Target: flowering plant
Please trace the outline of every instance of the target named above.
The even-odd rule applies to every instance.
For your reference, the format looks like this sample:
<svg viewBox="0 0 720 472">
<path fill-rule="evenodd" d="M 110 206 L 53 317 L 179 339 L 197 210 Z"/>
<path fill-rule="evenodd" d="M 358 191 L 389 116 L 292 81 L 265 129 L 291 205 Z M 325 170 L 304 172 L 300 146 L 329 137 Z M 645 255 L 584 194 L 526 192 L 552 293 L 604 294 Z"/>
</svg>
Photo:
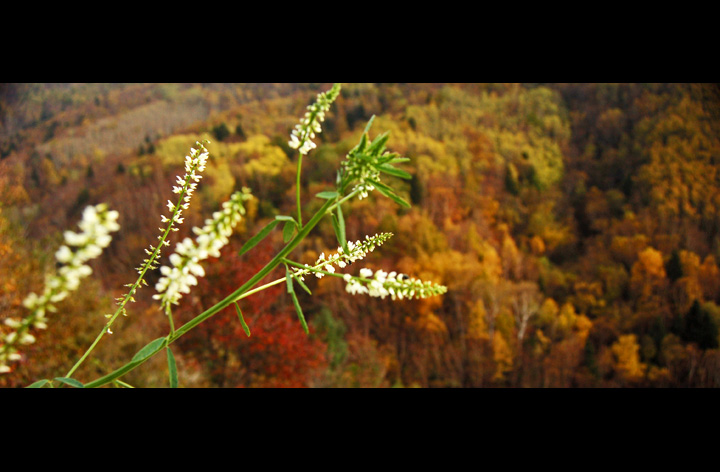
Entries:
<svg viewBox="0 0 720 472">
<path fill-rule="evenodd" d="M 380 179 L 385 174 L 406 179 L 411 175 L 393 165 L 409 160 L 385 149 L 390 135 L 384 133 L 370 141 L 369 132 L 373 119 L 369 121 L 357 145 L 350 151 L 338 170 L 335 189 L 318 193 L 316 197 L 325 202 L 303 225 L 300 189 L 301 159 L 316 147 L 312 140 L 321 132 L 325 116 L 340 93 L 341 85 L 336 83 L 329 91 L 320 94 L 291 132 L 289 146 L 297 151 L 297 216 L 280 215 L 244 244 L 239 254 L 248 253 L 282 221 L 285 246 L 261 269 L 225 298 L 176 329 L 172 315 L 172 306 L 177 305 L 205 273 L 201 263 L 209 257 L 220 257 L 220 249 L 227 244 L 234 228 L 246 212 L 244 204 L 254 198 L 247 187 L 236 193 L 199 228 L 193 228 L 196 239 L 186 238 L 176 244 L 168 264 L 160 266 L 161 248 L 170 246 L 169 236 L 183 221 L 182 212 L 187 209 L 209 158 L 205 143 L 197 143 L 185 160 L 185 177 L 178 176 L 173 191 L 178 197 L 178 202 L 168 201 L 169 217 L 162 215 L 160 220 L 167 225 L 160 229 L 159 244 L 145 250 L 148 256 L 137 269 L 139 276 L 125 295 L 117 299 L 118 307 L 114 314 L 106 314 L 108 320 L 88 349 L 64 376 L 40 380 L 29 386 L 38 387 L 68 385 L 75 387 L 96 387 L 111 384 L 126 386 L 121 377 L 164 350 L 167 354 L 170 387 L 178 387 L 177 369 L 171 344 L 197 326 L 228 306 L 234 305 L 245 333 L 250 337 L 251 331 L 243 317 L 238 301 L 272 286 L 285 282 L 303 329 L 308 333 L 307 323 L 295 292 L 295 285 L 312 294 L 305 281 L 309 273 L 318 278 L 328 276 L 342 278 L 348 293 L 396 300 L 428 297 L 446 293 L 446 287 L 430 282 L 424 282 L 394 271 L 359 269 L 358 275 L 339 272 L 365 257 L 392 237 L 392 233 L 382 233 L 352 242 L 347 240 L 342 205 L 355 197 L 366 198 L 375 190 L 406 208 L 410 206 Z M 80 227 L 83 233 L 65 232 L 65 244 L 56 253 L 57 262 L 64 264 L 57 273 L 47 277 L 45 290 L 42 295 L 29 294 L 24 303 L 31 313 L 23 320 L 9 319 L 5 323 L 16 330 L 3 338 L 0 347 L 0 373 L 12 372 L 11 363 L 21 358 L 17 346 L 34 342 L 30 329 L 42 329 L 47 326 L 46 313 L 55 311 L 55 305 L 80 286 L 80 280 L 92 272 L 86 261 L 100 255 L 111 239 L 110 233 L 118 230 L 118 213 L 101 204 L 85 209 Z M 111 327 L 120 314 L 127 316 L 127 305 L 141 286 L 146 285 L 145 273 L 159 268 L 161 276 L 155 287 L 157 293 L 153 295 L 168 318 L 169 330 L 167 335 L 153 340 L 135 354 L 129 362 L 109 374 L 83 384 L 72 376 L 106 334 L 112 334 Z M 290 259 L 291 253 L 325 217 L 330 217 L 339 246 L 334 254 L 320 255 L 313 265 Z M 261 286 L 255 287 L 264 277 L 281 265 L 285 267 L 285 276 Z"/>
</svg>

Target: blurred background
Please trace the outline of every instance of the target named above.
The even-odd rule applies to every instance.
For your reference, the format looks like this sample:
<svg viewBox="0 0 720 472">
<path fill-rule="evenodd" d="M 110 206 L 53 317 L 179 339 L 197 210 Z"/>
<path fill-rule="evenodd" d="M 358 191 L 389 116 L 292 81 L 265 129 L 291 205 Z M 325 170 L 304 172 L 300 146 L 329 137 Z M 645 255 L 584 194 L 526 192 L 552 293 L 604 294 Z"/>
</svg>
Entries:
<svg viewBox="0 0 720 472">
<path fill-rule="evenodd" d="M 311 331 L 305 336 L 283 284 L 242 300 L 240 305 L 253 336 L 246 337 L 232 307 L 217 314 L 174 344 L 181 387 L 720 387 L 720 87 L 716 84 L 346 84 L 328 114 L 315 149 L 303 161 L 302 184 L 304 215 L 311 215 L 322 202 L 312 196 L 333 186 L 336 169 L 374 114 L 371 136 L 390 130 L 388 149 L 412 159 L 402 167 L 413 175 L 412 181 L 388 181 L 413 208 L 406 210 L 377 193 L 343 206 L 349 240 L 390 231 L 396 235 L 361 264 L 374 270 L 396 271 L 447 285 L 448 294 L 423 300 L 390 301 L 346 294 L 342 281 L 328 277 L 308 281 L 314 296 L 297 292 Z M 176 175 L 184 175 L 183 160 L 195 140 L 209 138 L 210 163 L 172 244 L 191 234 L 234 191 L 247 185 L 257 197 L 220 258 L 203 263 L 207 274 L 173 312 L 178 326 L 216 303 L 260 269 L 284 245 L 279 228 L 247 255 L 236 256 L 241 245 L 278 214 L 294 214 L 296 152 L 288 147 L 289 133 L 319 92 L 328 90 L 332 84 L 21 84 L 0 84 L 0 319 L 25 317 L 24 296 L 43 289 L 45 271 L 53 270 L 63 230 L 75 228 L 85 206 L 103 202 L 120 213 L 120 229 L 79 290 L 63 302 L 11 373 L 0 376 L 0 387 L 24 386 L 41 378 L 63 375 L 92 342 L 127 285 L 135 280 L 147 246 L 155 242 Z M 141 346 L 167 332 L 167 320 L 152 298 L 157 270 L 128 307 L 129 317 L 119 319 L 75 377 L 87 382 L 126 363 Z M 338 248 L 333 229 L 326 220 L 291 255 L 306 264 Z M 166 357 L 158 356 L 123 378 L 134 387 L 167 386 Z M 266 281 L 285 276 L 280 270 Z"/>
</svg>

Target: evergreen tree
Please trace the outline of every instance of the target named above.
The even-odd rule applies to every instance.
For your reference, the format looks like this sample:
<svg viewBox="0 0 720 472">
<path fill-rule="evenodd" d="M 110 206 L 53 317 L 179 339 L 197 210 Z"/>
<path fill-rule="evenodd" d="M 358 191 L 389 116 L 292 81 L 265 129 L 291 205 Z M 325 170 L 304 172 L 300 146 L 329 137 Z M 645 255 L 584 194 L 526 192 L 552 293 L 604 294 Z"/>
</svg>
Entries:
<svg viewBox="0 0 720 472">
<path fill-rule="evenodd" d="M 673 250 L 670 258 L 666 265 L 666 272 L 667 276 L 671 281 L 675 281 L 683 276 L 681 261 L 677 250 Z"/>
<path fill-rule="evenodd" d="M 707 311 L 702 309 L 698 300 L 695 300 L 689 312 L 685 317 L 682 335 L 684 341 L 697 344 L 699 348 L 704 350 L 718 348 L 718 326 Z"/>
</svg>

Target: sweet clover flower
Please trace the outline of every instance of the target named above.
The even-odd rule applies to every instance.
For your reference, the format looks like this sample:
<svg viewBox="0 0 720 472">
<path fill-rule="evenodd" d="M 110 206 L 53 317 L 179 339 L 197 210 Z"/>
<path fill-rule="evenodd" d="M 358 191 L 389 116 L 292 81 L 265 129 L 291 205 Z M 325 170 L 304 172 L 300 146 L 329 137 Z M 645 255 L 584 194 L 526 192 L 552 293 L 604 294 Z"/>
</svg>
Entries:
<svg viewBox="0 0 720 472">
<path fill-rule="evenodd" d="M 321 133 L 321 124 L 325 119 L 325 114 L 339 94 L 340 90 L 340 84 L 335 83 L 330 90 L 319 94 L 315 102 L 307 107 L 307 111 L 304 116 L 301 122 L 295 126 L 291 133 L 291 140 L 287 143 L 291 148 L 296 149 L 302 154 L 305 155 L 311 150 L 315 148 L 316 144 L 311 140 L 315 138 L 315 133 Z"/>
<path fill-rule="evenodd" d="M 117 211 L 109 211 L 106 204 L 99 205 L 85 207 L 79 225 L 81 232 L 65 231 L 63 235 L 64 243 L 55 254 L 56 261 L 63 265 L 54 273 L 46 276 L 44 291 L 39 295 L 31 292 L 22 303 L 32 313 L 24 319 L 9 318 L 5 320 L 5 325 L 15 330 L 2 338 L 3 343 L 0 347 L 0 373 L 11 371 L 6 361 L 20 360 L 20 355 L 13 346 L 17 344 L 33 344 L 36 338 L 28 332 L 30 328 L 47 329 L 47 312 L 57 312 L 56 303 L 62 301 L 73 291 L 79 288 L 81 280 L 92 273 L 92 268 L 86 262 L 99 256 L 112 240 L 111 233 L 120 229 L 117 219 L 119 215 Z"/>
<path fill-rule="evenodd" d="M 348 273 L 343 277 L 346 283 L 346 291 L 351 294 L 366 294 L 373 297 L 383 298 L 390 296 L 393 300 L 407 298 L 407 299 L 420 298 L 425 298 L 431 296 L 439 295 L 447 292 L 447 287 L 430 282 L 424 282 L 418 279 L 411 278 L 403 274 L 399 274 L 395 271 L 388 273 L 382 270 L 377 270 L 373 276 L 373 271 L 364 267 L 360 271 L 360 277 L 351 277 Z"/>
<path fill-rule="evenodd" d="M 340 268 L 344 268 L 348 265 L 356 261 L 364 258 L 377 247 L 378 247 L 394 235 L 391 233 L 382 233 L 371 236 L 365 236 L 365 241 L 358 240 L 354 242 L 348 240 L 347 244 L 349 252 L 345 254 L 342 248 L 338 247 L 337 252 L 326 257 L 322 252 L 313 267 L 306 264 L 307 269 L 294 269 L 294 275 L 304 281 L 304 275 L 314 272 L 317 278 L 321 278 L 325 275 L 322 272 L 313 271 L 313 269 L 320 269 L 333 274 L 335 271 L 334 264 Z"/>
<path fill-rule="evenodd" d="M 161 215 L 161 222 L 165 223 L 169 223 L 169 229 L 173 231 L 179 231 L 175 224 L 181 224 L 185 219 L 181 217 L 182 211 L 189 208 L 190 201 L 199 181 L 202 177 L 201 172 L 205 171 L 209 154 L 203 143 L 195 142 L 199 149 L 190 148 L 191 154 L 185 157 L 185 169 L 186 173 L 183 177 L 177 176 L 176 179 L 177 186 L 173 186 L 173 193 L 178 194 L 183 203 L 175 204 L 169 199 L 166 206 L 171 214 L 171 218 Z M 155 260 L 147 259 L 142 260 L 146 264 L 150 264 L 151 269 L 158 268 L 153 263 L 159 258 L 160 252 L 158 248 Z M 168 229 L 158 228 L 164 235 L 158 237 L 165 246 L 169 246 L 169 242 L 164 240 Z M 150 244 L 150 250 L 146 249 L 146 253 L 151 254 L 155 253 L 156 248 Z M 143 272 L 144 266 L 136 268 L 140 274 Z"/>
<path fill-rule="evenodd" d="M 221 248 L 227 244 L 234 228 L 245 213 L 243 202 L 253 198 L 249 189 L 243 188 L 242 192 L 235 192 L 230 199 L 222 204 L 222 210 L 214 212 L 212 219 L 206 219 L 203 228 L 193 228 L 193 232 L 197 235 L 195 241 L 188 237 L 176 244 L 175 251 L 169 258 L 172 267 L 163 265 L 160 269 L 162 275 L 155 287 L 158 293 L 152 296 L 160 301 L 167 314 L 171 304 L 177 304 L 184 293 L 190 293 L 191 286 L 198 285 L 197 277 L 202 277 L 206 274 L 199 262 L 211 257 L 219 257 Z"/>
<path fill-rule="evenodd" d="M 142 265 L 135 269 L 141 275 L 134 284 L 126 284 L 125 286 L 130 288 L 129 292 L 116 299 L 120 312 L 127 317 L 125 305 L 128 301 L 134 302 L 134 296 L 141 284 L 148 285 L 143 276 L 147 271 L 157 269 L 162 246 L 170 246 L 167 237 L 170 231 L 178 231 L 177 225 L 182 224 L 185 219 L 181 216 L 183 211 L 189 208 L 191 198 L 206 167 L 209 154 L 204 145 L 207 141 L 202 142 L 196 141 L 198 149 L 190 148 L 190 154 L 185 157 L 185 176 L 176 176 L 177 185 L 173 186 L 173 193 L 178 194 L 179 198 L 177 204 L 168 199 L 167 206 L 171 216 L 161 215 L 161 223 L 167 223 L 166 228 L 157 228 L 162 234 L 158 236 L 159 244 L 157 248 L 152 244 L 144 250 L 149 257 L 144 259 Z M 113 315 L 107 314 L 106 317 L 114 319 Z M 108 333 L 112 333 L 108 326 Z"/>
</svg>

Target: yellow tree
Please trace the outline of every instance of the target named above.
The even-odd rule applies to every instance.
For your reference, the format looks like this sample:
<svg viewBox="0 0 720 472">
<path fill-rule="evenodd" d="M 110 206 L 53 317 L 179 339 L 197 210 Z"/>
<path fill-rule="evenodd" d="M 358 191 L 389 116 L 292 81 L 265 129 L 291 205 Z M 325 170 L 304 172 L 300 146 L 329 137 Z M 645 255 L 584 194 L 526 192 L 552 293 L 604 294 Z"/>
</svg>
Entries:
<svg viewBox="0 0 720 472">
<path fill-rule="evenodd" d="M 630 286 L 631 292 L 634 298 L 642 300 L 655 296 L 661 295 L 667 286 L 666 272 L 661 253 L 651 247 L 648 247 L 638 253 L 638 260 L 632 265 L 630 280 Z"/>
<path fill-rule="evenodd" d="M 617 341 L 612 345 L 611 349 L 614 356 L 615 364 L 614 368 L 621 380 L 632 383 L 637 382 L 643 378 L 647 369 L 647 365 L 640 362 L 640 357 L 639 353 L 640 347 L 638 343 L 637 338 L 634 334 L 630 334 L 620 336 Z"/>
</svg>

